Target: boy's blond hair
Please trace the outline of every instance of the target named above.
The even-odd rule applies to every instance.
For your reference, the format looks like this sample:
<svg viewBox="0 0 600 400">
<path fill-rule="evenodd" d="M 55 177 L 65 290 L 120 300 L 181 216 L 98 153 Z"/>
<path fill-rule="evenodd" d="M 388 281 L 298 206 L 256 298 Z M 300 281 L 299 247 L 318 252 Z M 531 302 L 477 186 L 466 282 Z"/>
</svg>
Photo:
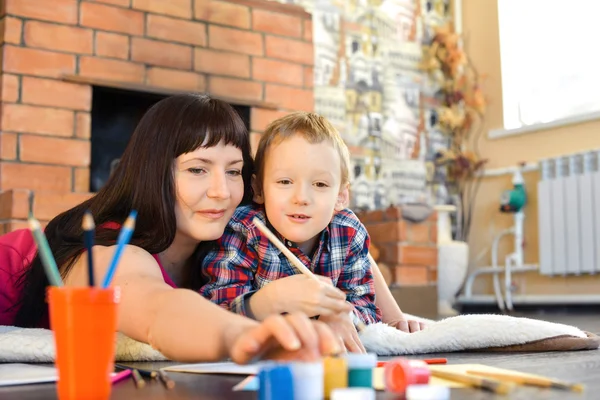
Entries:
<svg viewBox="0 0 600 400">
<path fill-rule="evenodd" d="M 336 128 L 324 117 L 318 114 L 311 112 L 293 112 L 272 122 L 268 125 L 259 142 L 255 157 L 256 183 L 258 188 L 262 188 L 266 155 L 270 146 L 280 142 L 295 135 L 300 135 L 310 143 L 315 144 L 327 141 L 332 144 L 340 156 L 341 166 L 341 182 L 342 186 L 349 184 L 349 168 L 350 160 L 348 148 Z"/>
</svg>

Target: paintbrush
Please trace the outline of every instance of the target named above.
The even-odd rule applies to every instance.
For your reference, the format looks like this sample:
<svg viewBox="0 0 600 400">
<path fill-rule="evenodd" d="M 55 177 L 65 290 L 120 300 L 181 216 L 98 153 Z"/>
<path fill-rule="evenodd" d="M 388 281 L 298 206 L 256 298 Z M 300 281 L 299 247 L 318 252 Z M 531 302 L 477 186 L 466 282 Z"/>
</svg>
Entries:
<svg viewBox="0 0 600 400">
<path fill-rule="evenodd" d="M 135 223 L 137 215 L 137 211 L 132 210 L 129 215 L 122 227 L 120 231 L 117 239 L 117 243 L 115 252 L 105 276 L 102 284 L 102 288 L 107 288 L 110 284 L 115 273 L 117 265 L 124 248 L 129 242 L 135 228 Z"/>
<path fill-rule="evenodd" d="M 254 225 L 277 247 L 300 272 L 316 280 L 318 280 L 317 276 L 311 271 L 288 249 L 259 219 L 255 217 L 253 220 Z M 358 332 L 362 331 L 365 327 L 365 324 L 358 318 L 354 312 L 349 313 Z"/>
<path fill-rule="evenodd" d="M 88 282 L 90 287 L 95 286 L 94 277 L 93 254 L 92 249 L 94 245 L 95 223 L 91 213 L 88 209 L 84 215 L 82 223 L 82 227 L 84 231 L 84 244 L 87 250 L 88 270 Z"/>
<path fill-rule="evenodd" d="M 574 384 L 543 377 L 533 377 L 503 373 L 480 371 L 467 371 L 468 374 L 491 378 L 504 381 L 508 381 L 524 385 L 542 387 L 552 388 L 575 391 L 576 392 L 583 392 L 585 388 L 583 384 Z"/>
<path fill-rule="evenodd" d="M 461 373 L 437 370 L 439 369 L 430 369 L 431 375 L 435 377 L 465 384 L 471 387 L 478 388 L 499 394 L 507 394 L 514 388 L 514 384 L 493 379 L 483 378 Z"/>
<path fill-rule="evenodd" d="M 45 235 L 41 228 L 40 222 L 30 215 L 29 220 L 30 229 L 38 248 L 39 255 L 43 265 L 50 284 L 59 287 L 64 286 L 60 275 L 59 270 L 50 248 Z"/>
</svg>

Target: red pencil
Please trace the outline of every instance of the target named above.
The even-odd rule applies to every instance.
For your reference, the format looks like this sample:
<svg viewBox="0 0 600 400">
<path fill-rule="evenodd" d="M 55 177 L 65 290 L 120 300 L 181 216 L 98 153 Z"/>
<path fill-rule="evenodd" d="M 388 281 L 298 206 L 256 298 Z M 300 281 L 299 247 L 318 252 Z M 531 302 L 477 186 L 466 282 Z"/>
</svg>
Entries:
<svg viewBox="0 0 600 400">
<path fill-rule="evenodd" d="M 431 359 L 427 359 L 421 360 L 424 362 L 429 365 L 436 364 L 445 364 L 447 363 L 447 359 L 445 358 L 435 358 Z M 380 361 L 377 363 L 377 367 L 384 367 L 387 363 L 387 361 Z"/>
</svg>

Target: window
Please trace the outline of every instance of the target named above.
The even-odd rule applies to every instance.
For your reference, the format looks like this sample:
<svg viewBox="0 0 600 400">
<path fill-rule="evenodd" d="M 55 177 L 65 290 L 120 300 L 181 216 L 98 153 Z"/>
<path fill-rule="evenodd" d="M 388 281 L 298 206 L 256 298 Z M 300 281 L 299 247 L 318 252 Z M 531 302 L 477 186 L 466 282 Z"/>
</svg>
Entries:
<svg viewBox="0 0 600 400">
<path fill-rule="evenodd" d="M 600 30 L 597 19 L 600 14 L 600 1 L 590 0 L 549 1 L 545 0 L 498 0 L 498 5 L 504 120 L 504 129 L 512 129 L 600 112 L 600 60 L 595 49 Z"/>
</svg>

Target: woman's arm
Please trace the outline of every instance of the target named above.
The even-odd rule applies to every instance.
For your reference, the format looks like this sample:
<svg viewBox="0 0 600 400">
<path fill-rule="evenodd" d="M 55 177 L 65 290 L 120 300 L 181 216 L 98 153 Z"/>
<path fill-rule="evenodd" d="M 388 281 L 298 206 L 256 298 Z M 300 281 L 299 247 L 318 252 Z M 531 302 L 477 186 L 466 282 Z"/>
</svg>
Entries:
<svg viewBox="0 0 600 400">
<path fill-rule="evenodd" d="M 374 281 L 375 291 L 375 305 L 381 310 L 383 322 L 395 327 L 400 330 L 407 332 L 413 332 L 421 330 L 424 328 L 424 324 L 414 321 L 406 319 L 397 302 L 393 296 L 377 264 L 370 253 L 369 258 L 371 264 Z"/>
<path fill-rule="evenodd" d="M 185 289 L 173 289 L 164 282 L 159 266 L 151 255 L 142 249 L 129 245 L 124 249 L 112 286 L 120 286 L 121 294 L 119 309 L 118 330 L 133 339 L 150 344 L 170 359 L 184 362 L 215 361 L 231 356 L 242 362 L 250 361 L 252 353 L 259 356 L 265 346 L 271 346 L 268 342 L 274 340 L 288 350 L 297 350 L 299 346 L 313 352 L 332 350 L 331 346 L 335 346 L 335 340 L 327 329 L 308 324 L 308 334 L 304 335 L 297 327 L 307 318 L 300 316 L 292 316 L 287 319 L 265 321 L 262 325 L 247 318 L 229 312 L 210 302 L 195 292 Z M 94 246 L 95 275 L 98 282 L 104 275 L 114 252 L 114 247 Z M 66 280 L 67 285 L 82 286 L 87 284 L 86 267 L 86 257 L 80 257 Z"/>
</svg>

